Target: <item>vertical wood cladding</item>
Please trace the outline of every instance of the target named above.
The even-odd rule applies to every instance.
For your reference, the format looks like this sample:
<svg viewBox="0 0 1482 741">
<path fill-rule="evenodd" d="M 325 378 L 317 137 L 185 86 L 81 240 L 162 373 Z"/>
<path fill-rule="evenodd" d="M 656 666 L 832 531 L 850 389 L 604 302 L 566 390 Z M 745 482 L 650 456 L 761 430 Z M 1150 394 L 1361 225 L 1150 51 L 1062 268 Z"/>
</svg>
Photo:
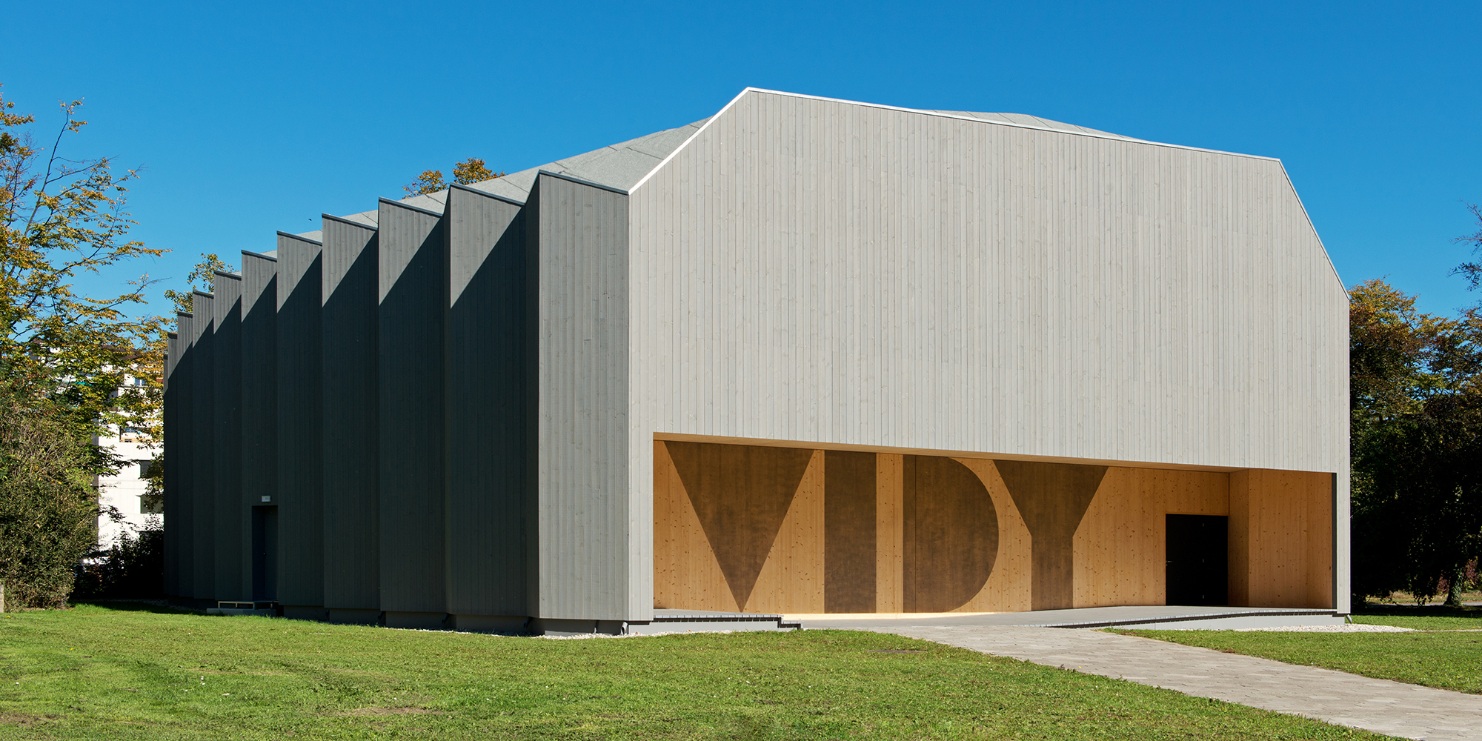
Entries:
<svg viewBox="0 0 1482 741">
<path fill-rule="evenodd" d="M 877 476 L 876 455 L 872 453 L 829 451 L 824 453 L 825 473 L 825 605 L 827 612 L 876 612 L 877 506 Z"/>
<path fill-rule="evenodd" d="M 192 436 L 192 521 L 195 532 L 191 547 L 192 578 L 190 596 L 200 599 L 209 599 L 214 595 L 215 563 L 215 507 L 214 444 L 215 414 L 213 373 L 214 369 L 214 328 L 212 296 L 197 291 L 193 296 L 193 313 L 194 349 L 191 432 Z"/>
<path fill-rule="evenodd" d="M 380 604 L 384 611 L 419 613 L 444 613 L 446 609 L 443 456 L 443 332 L 447 285 L 447 251 L 440 215 L 383 199 L 379 208 L 377 321 L 378 391 L 379 550 Z"/>
<path fill-rule="evenodd" d="M 241 390 L 243 403 L 241 410 L 241 480 L 242 494 L 249 509 L 256 506 L 277 506 L 277 337 L 276 326 L 277 304 L 277 262 L 275 258 L 244 251 L 242 258 Z M 241 590 L 251 596 L 253 584 L 252 532 L 250 510 L 242 528 L 241 549 L 244 567 Z"/>
<path fill-rule="evenodd" d="M 167 593 L 173 596 L 190 597 L 192 579 L 191 564 L 194 529 L 191 506 L 194 485 L 191 472 L 192 454 L 190 447 L 193 413 L 190 369 L 194 359 L 193 346 L 193 314 L 178 313 L 176 319 L 178 356 L 173 365 L 166 405 L 166 419 L 174 421 L 171 429 L 166 431 L 166 489 L 165 493 L 166 519 L 165 552 L 167 575 Z"/>
<path fill-rule="evenodd" d="M 215 327 L 212 376 L 214 412 L 213 439 L 213 468 L 215 499 L 215 523 L 212 540 L 215 553 L 214 599 L 239 599 L 250 596 L 242 591 L 244 556 L 242 547 L 243 523 L 249 513 L 243 497 L 241 457 L 241 334 L 242 282 L 239 276 L 217 272 L 213 278 L 213 322 Z"/>
<path fill-rule="evenodd" d="M 325 216 L 323 223 L 321 307 L 321 392 L 322 396 L 324 607 L 334 609 L 379 610 L 380 575 L 378 469 L 379 436 L 378 431 L 378 236 L 375 227 Z"/>
<path fill-rule="evenodd" d="M 668 447 L 680 480 L 696 513 L 737 604 L 746 605 L 764 564 L 772 549 L 813 452 L 801 449 L 670 442 Z"/>
<path fill-rule="evenodd" d="M 1105 466 L 1094 466 L 1016 461 L 997 461 L 996 466 L 1023 517 L 1033 539 L 1033 609 L 1059 609 L 1074 607 L 1073 537 L 1107 470 Z"/>
<path fill-rule="evenodd" d="M 526 504 L 525 469 L 527 440 L 525 366 L 528 349 L 525 343 L 525 253 L 521 205 L 455 186 L 449 193 L 446 213 L 449 283 L 445 343 L 445 418 L 447 585 L 448 612 L 458 615 L 526 615 Z"/>
<path fill-rule="evenodd" d="M 903 598 L 905 612 L 943 612 L 961 608 L 980 592 L 991 574 L 998 551 L 998 518 L 992 501 L 981 480 L 962 463 L 947 457 L 911 455 L 904 459 L 904 553 L 903 570 L 906 577 Z"/>
<path fill-rule="evenodd" d="M 1234 473 L 1113 467 L 1108 470 L 1074 537 L 1074 602 L 1076 607 L 1137 604 L 1163 604 L 1166 596 L 1166 517 L 1170 514 L 1227 516 L 1229 512 L 1229 482 Z"/>
<path fill-rule="evenodd" d="M 1179 470 L 859 451 L 841 451 L 730 442 L 659 440 L 654 443 L 655 606 L 665 608 L 791 612 L 904 612 L 1005 611 L 1165 603 L 1165 522 L 1168 514 L 1230 515 L 1232 602 L 1259 605 L 1330 607 L 1332 598 L 1331 475 L 1294 472 Z M 1278 502 L 1252 515 L 1262 499 Z"/>
<path fill-rule="evenodd" d="M 632 457 L 644 461 L 654 435 L 806 441 L 881 449 L 983 451 L 1009 456 L 1152 462 L 1203 467 L 1289 469 L 1340 473 L 1340 523 L 1347 521 L 1347 297 L 1279 161 L 759 91 L 747 91 L 631 192 Z M 636 464 L 631 484 L 640 499 L 654 478 Z"/>
<path fill-rule="evenodd" d="M 321 404 L 321 243 L 281 233 L 278 240 L 277 320 L 277 473 L 279 569 L 278 596 L 284 607 L 316 609 L 323 605 L 323 534 Z"/>
<path fill-rule="evenodd" d="M 635 505 L 630 479 L 629 435 L 628 206 L 626 194 L 542 173 L 526 206 L 527 258 L 531 263 L 530 295 L 535 304 L 530 323 L 531 366 L 538 374 L 533 413 L 535 456 L 533 479 L 536 497 L 534 602 L 530 609 L 539 618 L 625 620 L 652 610 L 652 602 L 637 604 L 649 594 L 651 564 L 638 556 L 648 549 L 635 529 L 646 522 L 651 504 L 650 483 L 640 487 L 645 501 Z M 647 440 L 641 456 L 648 458 Z"/>
<path fill-rule="evenodd" d="M 1230 474 L 1230 599 L 1235 604 L 1258 607 L 1332 607 L 1334 599 L 1332 576 L 1332 522 L 1333 480 L 1331 474 L 1266 470 L 1250 470 Z"/>
<path fill-rule="evenodd" d="M 177 433 L 179 404 L 176 388 L 175 371 L 178 365 L 181 348 L 178 332 L 167 332 L 163 387 L 162 429 L 167 446 Z M 163 532 L 163 587 L 165 596 L 178 595 L 177 578 L 177 567 L 174 562 L 178 532 L 167 527 Z M 163 490 L 168 494 L 164 499 L 163 510 L 167 522 L 172 521 L 175 511 L 171 494 L 179 491 L 178 472 L 170 457 L 172 450 L 166 449 L 163 474 Z"/>
</svg>

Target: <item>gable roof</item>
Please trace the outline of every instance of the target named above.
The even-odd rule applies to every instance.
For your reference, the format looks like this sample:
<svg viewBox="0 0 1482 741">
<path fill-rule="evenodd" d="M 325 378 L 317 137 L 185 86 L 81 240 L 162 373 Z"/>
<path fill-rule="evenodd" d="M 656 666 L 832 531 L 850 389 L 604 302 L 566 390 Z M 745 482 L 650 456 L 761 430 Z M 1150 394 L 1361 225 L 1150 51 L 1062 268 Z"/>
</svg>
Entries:
<svg viewBox="0 0 1482 741">
<path fill-rule="evenodd" d="M 710 122 L 748 94 L 767 94 L 809 99 L 922 114 L 980 121 L 991 124 L 1051 131 L 1153 145 L 1263 159 L 1271 158 L 1148 141 L 1025 114 L 921 109 L 916 109 L 747 87 L 715 115 L 687 125 L 661 131 L 467 186 L 471 189 L 521 203 L 526 201 L 540 171 L 554 173 L 627 192 L 641 184 Z M 434 193 L 401 198 L 395 202 L 429 211 L 442 212 L 449 192 L 445 189 Z M 372 227 L 377 225 L 377 210 L 337 217 Z M 321 231 L 315 230 L 296 235 L 313 240 L 321 239 Z"/>
</svg>

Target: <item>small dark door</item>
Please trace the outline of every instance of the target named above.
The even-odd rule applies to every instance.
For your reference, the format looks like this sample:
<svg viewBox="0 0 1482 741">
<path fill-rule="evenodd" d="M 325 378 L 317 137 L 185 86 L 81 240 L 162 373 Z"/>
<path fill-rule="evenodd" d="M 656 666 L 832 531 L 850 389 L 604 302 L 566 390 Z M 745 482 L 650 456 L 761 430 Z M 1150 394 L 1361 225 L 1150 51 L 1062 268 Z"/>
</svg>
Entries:
<svg viewBox="0 0 1482 741">
<path fill-rule="evenodd" d="M 260 601 L 275 601 L 277 588 L 278 541 L 276 507 L 254 507 L 252 519 L 252 555 L 253 599 Z"/>
<path fill-rule="evenodd" d="M 1166 605 L 1228 605 L 1228 587 L 1227 516 L 1184 515 L 1168 514 L 1166 519 Z"/>
</svg>

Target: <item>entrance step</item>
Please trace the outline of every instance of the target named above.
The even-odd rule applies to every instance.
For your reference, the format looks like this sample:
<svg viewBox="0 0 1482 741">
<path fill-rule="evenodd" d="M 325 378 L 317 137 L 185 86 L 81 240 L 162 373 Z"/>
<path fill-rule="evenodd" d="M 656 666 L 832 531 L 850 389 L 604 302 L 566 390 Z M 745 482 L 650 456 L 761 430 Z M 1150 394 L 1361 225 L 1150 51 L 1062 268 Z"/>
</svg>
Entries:
<svg viewBox="0 0 1482 741">
<path fill-rule="evenodd" d="M 275 601 L 251 601 L 219 600 L 215 608 L 207 608 L 206 615 L 248 615 L 272 617 L 280 614 L 280 605 Z"/>
<path fill-rule="evenodd" d="M 800 630 L 802 625 L 793 621 L 788 621 L 780 614 L 745 613 L 661 609 L 656 611 L 652 621 L 645 623 L 630 622 L 627 626 L 626 633 L 644 635 L 702 632 L 783 631 Z"/>
</svg>

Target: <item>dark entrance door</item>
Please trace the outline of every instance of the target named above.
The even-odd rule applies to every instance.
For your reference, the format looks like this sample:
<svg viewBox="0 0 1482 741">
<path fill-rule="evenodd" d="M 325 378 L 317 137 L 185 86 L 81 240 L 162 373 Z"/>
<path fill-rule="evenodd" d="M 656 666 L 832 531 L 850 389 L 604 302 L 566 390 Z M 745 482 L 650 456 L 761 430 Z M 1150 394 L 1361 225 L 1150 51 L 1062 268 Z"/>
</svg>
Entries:
<svg viewBox="0 0 1482 741">
<path fill-rule="evenodd" d="M 1166 520 L 1166 605 L 1228 605 L 1227 516 L 1184 515 L 1168 514 Z"/>
<path fill-rule="evenodd" d="M 254 507 L 252 511 L 252 555 L 253 599 L 260 601 L 275 601 L 277 588 L 278 535 L 277 530 L 277 507 Z"/>
</svg>

